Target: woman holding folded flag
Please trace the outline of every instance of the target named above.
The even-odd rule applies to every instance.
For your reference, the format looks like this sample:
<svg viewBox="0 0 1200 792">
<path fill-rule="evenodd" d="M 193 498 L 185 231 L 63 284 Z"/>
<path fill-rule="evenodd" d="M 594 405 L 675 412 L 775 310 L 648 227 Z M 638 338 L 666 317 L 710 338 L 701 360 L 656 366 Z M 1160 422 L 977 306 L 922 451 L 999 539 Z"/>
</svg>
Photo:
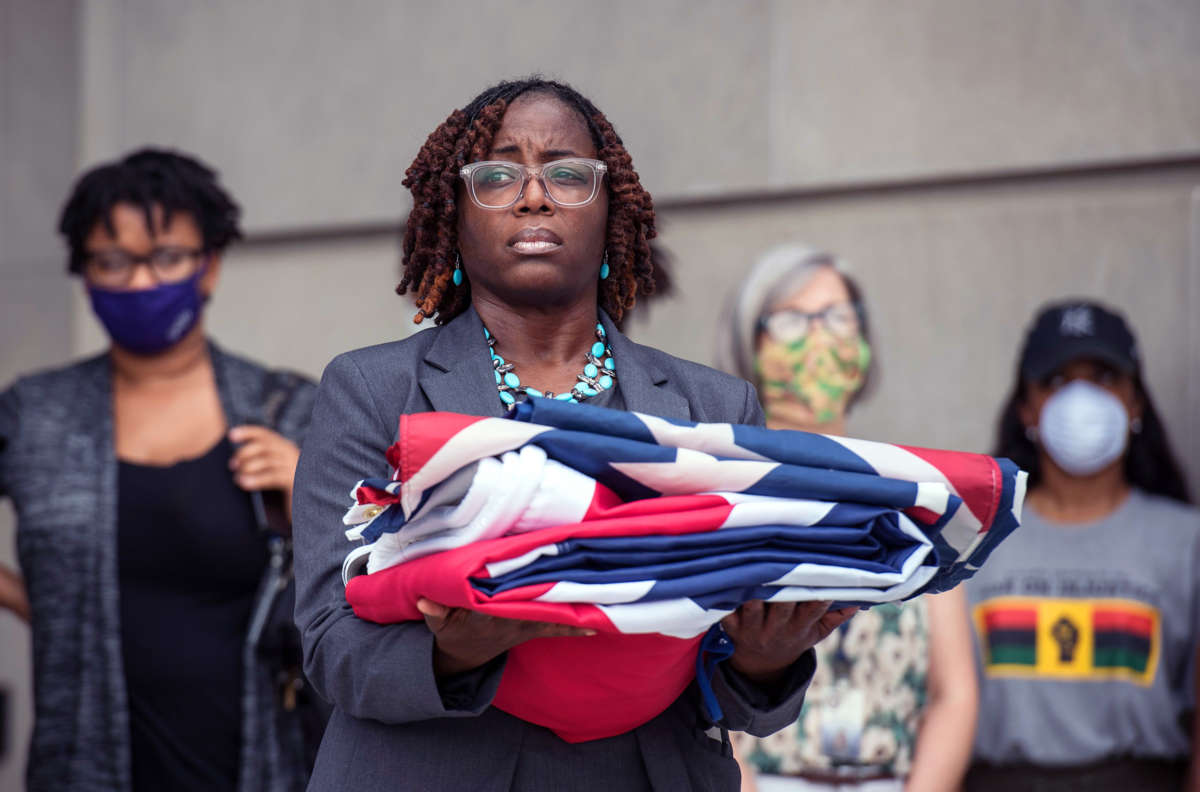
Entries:
<svg viewBox="0 0 1200 792">
<path fill-rule="evenodd" d="M 745 604 L 722 622 L 736 650 L 714 673 L 710 684 L 724 718 L 711 722 L 694 685 L 649 723 L 616 736 L 574 743 L 492 706 L 511 649 L 535 638 L 590 635 L 587 629 L 548 622 L 498 618 L 428 599 L 418 602 L 424 620 L 382 625 L 358 618 L 347 603 L 340 575 L 347 545 L 339 524 L 346 507 L 346 487 L 370 473 L 386 478 L 385 453 L 396 439 L 398 417 L 432 410 L 495 417 L 532 395 L 581 402 L 680 420 L 758 424 L 764 420 L 753 388 L 746 382 L 630 342 L 618 327 L 638 299 L 653 292 L 656 266 L 648 244 L 655 234 L 654 208 L 613 125 L 587 99 L 563 84 L 533 79 L 498 84 L 456 111 L 430 135 L 405 177 L 414 200 L 404 239 L 404 275 L 397 291 L 414 294 L 418 321 L 432 318 L 437 326 L 405 340 L 340 355 L 326 369 L 295 485 L 297 620 L 304 634 L 307 672 L 313 684 L 335 707 L 311 783 L 314 789 L 581 789 L 737 789 L 739 772 L 730 752 L 727 727 L 765 735 L 795 720 L 815 664 L 811 647 L 852 615 L 854 607 L 829 612 L 829 602 Z"/>
<path fill-rule="evenodd" d="M 1143 377 L 1140 350 L 1131 329 L 1119 314 L 1093 301 L 1073 300 L 1047 306 L 1039 312 L 1024 341 L 1014 388 L 999 420 L 998 449 L 1030 472 L 1029 515 L 1017 538 L 997 551 L 967 588 L 980 645 L 981 703 L 974 764 L 965 783 L 968 790 L 1183 789 L 1191 761 L 1190 790 L 1200 789 L 1196 765 L 1200 736 L 1193 722 L 1196 705 L 1197 642 L 1200 637 L 1200 512 L 1191 506 L 1184 480 Z"/>
</svg>

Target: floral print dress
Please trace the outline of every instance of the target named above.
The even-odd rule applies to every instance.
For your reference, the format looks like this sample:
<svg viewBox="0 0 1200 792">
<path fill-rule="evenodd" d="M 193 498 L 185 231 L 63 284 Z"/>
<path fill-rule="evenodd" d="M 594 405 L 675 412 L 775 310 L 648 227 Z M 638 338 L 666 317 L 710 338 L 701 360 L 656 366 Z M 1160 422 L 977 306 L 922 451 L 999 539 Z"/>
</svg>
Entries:
<svg viewBox="0 0 1200 792">
<path fill-rule="evenodd" d="M 921 717 L 927 701 L 928 652 L 928 617 L 923 597 L 908 602 L 880 604 L 860 613 L 817 646 L 818 665 L 798 721 L 766 738 L 743 737 L 742 748 L 746 756 L 763 774 L 845 773 L 846 780 L 883 774 L 904 777 L 910 769 Z"/>
</svg>

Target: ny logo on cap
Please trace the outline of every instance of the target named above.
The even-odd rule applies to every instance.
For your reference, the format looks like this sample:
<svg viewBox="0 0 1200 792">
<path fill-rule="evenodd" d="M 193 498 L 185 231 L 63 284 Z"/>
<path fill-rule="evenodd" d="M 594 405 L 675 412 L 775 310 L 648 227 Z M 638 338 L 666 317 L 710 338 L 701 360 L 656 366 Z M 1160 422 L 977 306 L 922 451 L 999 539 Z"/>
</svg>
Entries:
<svg viewBox="0 0 1200 792">
<path fill-rule="evenodd" d="M 1090 307 L 1081 305 L 1065 309 L 1060 320 L 1060 334 L 1067 336 L 1089 336 L 1095 334 L 1093 313 Z"/>
</svg>

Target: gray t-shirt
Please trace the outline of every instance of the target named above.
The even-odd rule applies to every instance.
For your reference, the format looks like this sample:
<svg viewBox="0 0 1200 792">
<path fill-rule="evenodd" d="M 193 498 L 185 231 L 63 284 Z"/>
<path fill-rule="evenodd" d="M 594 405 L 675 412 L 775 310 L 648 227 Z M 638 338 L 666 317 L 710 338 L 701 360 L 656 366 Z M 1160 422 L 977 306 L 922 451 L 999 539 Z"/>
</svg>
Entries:
<svg viewBox="0 0 1200 792">
<path fill-rule="evenodd" d="M 975 745 L 975 758 L 993 763 L 1082 764 L 1108 757 L 1185 758 L 1191 748 L 1180 718 L 1194 706 L 1192 671 L 1200 628 L 1200 511 L 1135 489 L 1114 513 L 1094 523 L 1062 525 L 1046 522 L 1027 505 L 1022 526 L 997 549 L 967 586 L 976 639 L 976 656 L 981 672 L 981 705 Z"/>
</svg>

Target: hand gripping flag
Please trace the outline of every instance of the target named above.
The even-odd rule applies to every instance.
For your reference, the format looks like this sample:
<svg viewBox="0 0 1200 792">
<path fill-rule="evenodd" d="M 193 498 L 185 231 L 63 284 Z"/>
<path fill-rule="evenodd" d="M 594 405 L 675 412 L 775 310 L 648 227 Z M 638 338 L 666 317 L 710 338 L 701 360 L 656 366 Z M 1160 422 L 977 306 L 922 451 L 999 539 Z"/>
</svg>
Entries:
<svg viewBox="0 0 1200 792">
<path fill-rule="evenodd" d="M 511 649 L 494 706 L 552 730 L 572 742 L 627 732 L 664 711 L 694 678 L 701 639 L 719 620 L 750 599 L 870 604 L 947 590 L 974 573 L 994 547 L 1018 525 L 1026 477 L 1008 459 L 732 424 L 698 424 L 551 400 L 530 399 L 501 419 L 430 412 L 400 417 L 399 440 L 387 451 L 393 479 L 360 481 L 352 493 L 355 503 L 344 518 L 349 539 L 365 542 L 349 553 L 343 570 L 347 599 L 359 617 L 383 623 L 422 619 L 415 602 L 421 597 L 502 617 L 556 622 L 595 629 L 595 637 L 536 639 Z"/>
</svg>

